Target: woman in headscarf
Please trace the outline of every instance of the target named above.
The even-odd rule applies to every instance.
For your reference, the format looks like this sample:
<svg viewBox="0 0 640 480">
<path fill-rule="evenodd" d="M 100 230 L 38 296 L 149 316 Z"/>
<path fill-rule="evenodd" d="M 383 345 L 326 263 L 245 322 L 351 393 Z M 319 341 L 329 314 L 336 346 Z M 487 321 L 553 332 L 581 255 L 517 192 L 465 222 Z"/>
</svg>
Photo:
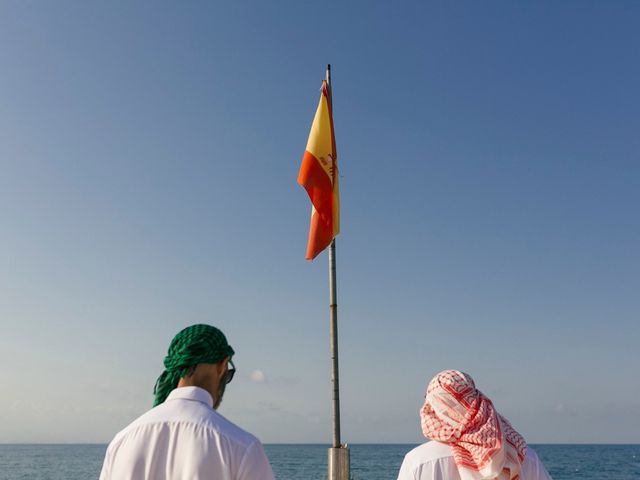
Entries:
<svg viewBox="0 0 640 480">
<path fill-rule="evenodd" d="M 397 480 L 551 480 L 549 475 L 533 450 L 528 446 L 523 438 L 504 417 L 497 413 L 490 399 L 477 389 L 473 380 L 468 374 L 455 370 L 446 370 L 435 376 L 428 385 L 425 402 L 420 412 L 423 435 L 432 440 L 415 448 L 406 455 Z"/>
</svg>

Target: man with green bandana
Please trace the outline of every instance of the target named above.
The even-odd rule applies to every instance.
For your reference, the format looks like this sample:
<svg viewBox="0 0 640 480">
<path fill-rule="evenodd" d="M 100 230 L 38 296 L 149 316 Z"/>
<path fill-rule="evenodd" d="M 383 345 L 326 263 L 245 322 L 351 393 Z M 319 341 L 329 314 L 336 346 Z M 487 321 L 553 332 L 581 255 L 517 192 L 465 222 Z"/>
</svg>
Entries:
<svg viewBox="0 0 640 480">
<path fill-rule="evenodd" d="M 234 351 L 220 330 L 210 325 L 199 324 L 185 328 L 174 337 L 164 360 L 165 369 L 156 382 L 154 393 L 154 407 L 117 434 L 108 447 L 101 474 L 100 480 L 175 480 L 180 479 L 273 480 L 273 473 L 261 443 L 257 438 L 233 424 L 216 411 L 222 400 L 226 385 L 232 380 L 235 370 L 232 359 Z"/>
</svg>

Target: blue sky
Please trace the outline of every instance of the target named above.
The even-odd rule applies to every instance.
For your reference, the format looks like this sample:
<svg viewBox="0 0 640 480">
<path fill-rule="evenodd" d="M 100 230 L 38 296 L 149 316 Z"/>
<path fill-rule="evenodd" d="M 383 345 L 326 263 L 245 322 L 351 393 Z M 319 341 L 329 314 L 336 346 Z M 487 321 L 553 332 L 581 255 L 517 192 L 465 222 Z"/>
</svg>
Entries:
<svg viewBox="0 0 640 480">
<path fill-rule="evenodd" d="M 640 442 L 639 323 L 640 243 L 640 100 L 639 31 L 640 5 L 634 2 L 200 2 L 22 2 L 0 3 L 0 384 L 0 442 L 103 442 L 152 404 L 152 389 L 171 337 L 184 326 L 205 321 L 221 327 L 235 349 L 238 374 L 228 389 L 220 412 L 267 442 L 330 442 L 328 303 L 326 253 L 312 263 L 304 261 L 310 207 L 305 192 L 295 182 L 327 62 L 332 64 L 336 137 L 341 174 L 342 230 L 337 242 L 343 440 L 350 442 L 421 442 L 417 414 L 428 379 L 445 367 L 466 370 L 529 442 Z"/>
</svg>

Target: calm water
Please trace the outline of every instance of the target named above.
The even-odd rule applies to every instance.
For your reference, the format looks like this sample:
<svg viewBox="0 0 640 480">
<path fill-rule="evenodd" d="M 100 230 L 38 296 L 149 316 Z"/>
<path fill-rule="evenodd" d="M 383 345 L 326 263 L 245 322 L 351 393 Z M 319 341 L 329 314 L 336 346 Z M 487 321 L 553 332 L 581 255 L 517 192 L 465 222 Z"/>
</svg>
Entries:
<svg viewBox="0 0 640 480">
<path fill-rule="evenodd" d="M 78 480 L 97 479 L 99 474 L 106 445 L 0 445 L 0 480 Z M 640 480 L 640 445 L 533 445 L 554 480 Z M 266 450 L 278 480 L 324 480 L 326 476 L 327 445 L 265 445 Z M 351 445 L 351 469 L 354 480 L 394 480 L 404 455 L 414 445 Z"/>
</svg>

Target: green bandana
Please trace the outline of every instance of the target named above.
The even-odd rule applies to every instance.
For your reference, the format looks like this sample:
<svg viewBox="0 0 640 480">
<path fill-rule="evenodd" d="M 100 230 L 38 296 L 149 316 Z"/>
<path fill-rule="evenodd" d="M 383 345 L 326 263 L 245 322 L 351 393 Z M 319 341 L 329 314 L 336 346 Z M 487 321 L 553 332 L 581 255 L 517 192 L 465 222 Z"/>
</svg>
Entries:
<svg viewBox="0 0 640 480">
<path fill-rule="evenodd" d="M 167 355 L 164 360 L 165 370 L 157 380 L 154 389 L 154 407 L 164 402 L 171 391 L 176 388 L 180 378 L 185 377 L 190 367 L 203 363 L 216 364 L 227 357 L 231 357 L 235 352 L 227 342 L 226 338 L 220 330 L 212 326 L 204 324 L 197 324 L 186 328 L 179 332 L 172 340 Z"/>
</svg>

